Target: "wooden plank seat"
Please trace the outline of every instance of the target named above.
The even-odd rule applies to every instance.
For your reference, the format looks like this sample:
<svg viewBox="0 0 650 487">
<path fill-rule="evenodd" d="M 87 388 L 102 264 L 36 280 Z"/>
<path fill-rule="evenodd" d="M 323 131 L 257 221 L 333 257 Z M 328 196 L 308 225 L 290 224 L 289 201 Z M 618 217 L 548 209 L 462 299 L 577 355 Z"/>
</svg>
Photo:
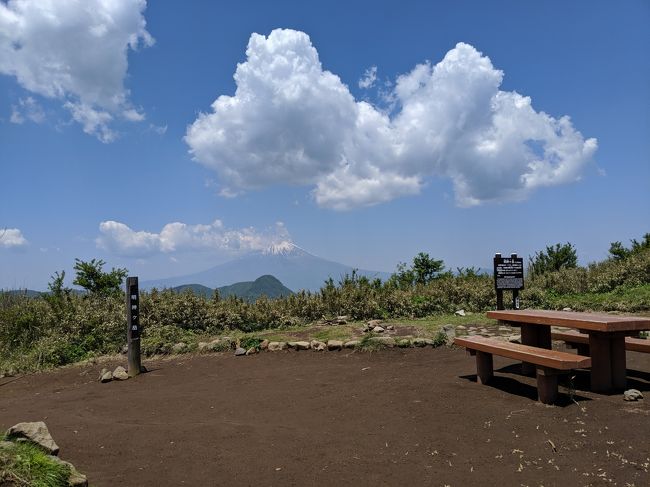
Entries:
<svg viewBox="0 0 650 487">
<path fill-rule="evenodd" d="M 589 355 L 589 335 L 574 331 L 552 331 L 551 336 L 552 340 L 563 341 L 577 349 L 579 354 L 584 355 Z M 650 340 L 641 338 L 629 337 L 625 337 L 625 350 L 646 353 L 650 353 Z"/>
<path fill-rule="evenodd" d="M 499 341 L 479 336 L 455 337 L 454 344 L 465 347 L 471 355 L 476 355 L 477 376 L 480 383 L 485 384 L 493 378 L 493 354 L 536 365 L 537 386 L 539 401 L 545 404 L 551 404 L 556 401 L 558 393 L 558 386 L 557 375 L 577 368 L 587 368 L 591 366 L 591 358 L 570 353 L 540 348 L 531 346 Z"/>
</svg>

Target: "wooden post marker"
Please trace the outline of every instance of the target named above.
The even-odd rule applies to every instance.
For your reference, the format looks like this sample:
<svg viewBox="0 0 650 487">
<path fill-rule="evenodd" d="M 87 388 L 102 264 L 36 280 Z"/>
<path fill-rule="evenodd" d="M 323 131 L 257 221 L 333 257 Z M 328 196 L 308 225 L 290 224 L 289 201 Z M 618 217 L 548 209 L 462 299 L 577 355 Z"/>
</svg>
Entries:
<svg viewBox="0 0 650 487">
<path fill-rule="evenodd" d="M 519 309 L 520 305 L 519 298 L 519 290 L 524 289 L 524 281 L 523 258 L 519 257 L 513 252 L 509 258 L 502 257 L 500 253 L 496 253 L 494 257 L 494 275 L 495 287 L 497 298 L 497 310 L 504 310 L 503 290 L 511 290 L 513 293 L 513 309 Z"/>
<path fill-rule="evenodd" d="M 129 377 L 134 377 L 142 372 L 141 359 L 140 334 L 139 291 L 138 288 L 138 277 L 128 277 L 126 283 L 126 301 L 127 321 L 128 373 Z"/>
</svg>

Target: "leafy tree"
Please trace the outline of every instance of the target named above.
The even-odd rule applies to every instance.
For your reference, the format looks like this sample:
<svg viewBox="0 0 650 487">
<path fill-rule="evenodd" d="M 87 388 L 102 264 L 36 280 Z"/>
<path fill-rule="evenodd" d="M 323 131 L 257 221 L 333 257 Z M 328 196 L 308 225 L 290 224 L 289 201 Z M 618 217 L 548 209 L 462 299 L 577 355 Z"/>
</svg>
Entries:
<svg viewBox="0 0 650 487">
<path fill-rule="evenodd" d="M 388 282 L 392 286 L 402 289 L 407 289 L 417 284 L 426 284 L 441 276 L 444 268 L 444 262 L 441 260 L 436 260 L 432 258 L 426 253 L 421 252 L 414 257 L 412 266 L 408 268 L 406 263 L 398 263 L 396 271 L 391 277 Z"/>
<path fill-rule="evenodd" d="M 575 247 L 570 242 L 565 244 L 558 243 L 554 246 L 547 246 L 545 250 L 536 252 L 534 257 L 529 257 L 529 265 L 528 272 L 532 275 L 540 275 L 549 272 L 557 271 L 566 268 L 577 268 L 577 255 Z"/>
<path fill-rule="evenodd" d="M 75 264 L 74 269 L 77 273 L 73 284 L 77 285 L 85 289 L 91 294 L 108 296 L 108 295 L 121 293 L 121 285 L 128 273 L 127 269 L 123 268 L 113 269 L 109 272 L 103 272 L 104 261 L 93 259 L 88 262 L 83 261 L 79 259 L 75 259 Z"/>
<path fill-rule="evenodd" d="M 71 289 L 64 286 L 65 272 L 63 269 L 60 274 L 57 270 L 51 277 L 51 281 L 48 283 L 49 293 L 44 296 L 45 300 L 47 301 L 59 320 L 66 310 L 70 305 L 71 301 L 70 295 L 71 293 Z"/>
<path fill-rule="evenodd" d="M 620 241 L 612 242 L 609 250 L 610 258 L 616 260 L 623 260 L 631 255 L 642 251 L 642 250 L 650 248 L 650 233 L 646 233 L 640 242 L 635 239 L 631 239 L 631 248 L 624 247 Z"/>
<path fill-rule="evenodd" d="M 444 264 L 443 260 L 436 260 L 430 257 L 428 253 L 421 252 L 416 256 L 414 257 L 412 269 L 414 274 L 415 282 L 418 284 L 427 284 L 437 277 L 444 269 Z"/>
</svg>

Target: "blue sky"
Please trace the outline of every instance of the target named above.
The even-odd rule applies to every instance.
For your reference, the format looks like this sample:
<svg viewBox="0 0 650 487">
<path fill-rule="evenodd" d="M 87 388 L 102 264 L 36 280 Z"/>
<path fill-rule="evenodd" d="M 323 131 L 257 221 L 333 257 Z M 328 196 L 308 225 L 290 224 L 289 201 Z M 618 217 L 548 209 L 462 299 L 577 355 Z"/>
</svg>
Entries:
<svg viewBox="0 0 650 487">
<path fill-rule="evenodd" d="M 0 287 L 44 289 L 53 272 L 71 268 L 75 259 L 103 258 L 111 266 L 122 266 L 146 280 L 199 271 L 248 251 L 290 241 L 317 255 L 361 268 L 388 271 L 423 250 L 450 266 L 489 266 L 494 252 L 529 254 L 557 242 L 573 242 L 583 263 L 605 258 L 610 241 L 638 238 L 650 230 L 650 3 L 643 1 L 611 2 L 295 2 L 151 2 L 124 0 L 110 2 L 22 0 L 0 2 L 0 224 Z"/>
</svg>

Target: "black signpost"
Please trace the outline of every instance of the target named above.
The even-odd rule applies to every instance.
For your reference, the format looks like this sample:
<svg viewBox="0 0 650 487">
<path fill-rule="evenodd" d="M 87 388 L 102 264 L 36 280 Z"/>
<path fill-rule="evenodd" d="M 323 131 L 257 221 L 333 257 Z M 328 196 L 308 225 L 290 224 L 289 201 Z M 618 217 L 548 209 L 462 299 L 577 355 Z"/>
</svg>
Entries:
<svg viewBox="0 0 650 487">
<path fill-rule="evenodd" d="M 494 259 L 494 274 L 495 286 L 497 297 L 497 309 L 501 310 L 505 309 L 503 299 L 503 290 L 511 290 L 513 293 L 513 309 L 519 309 L 519 299 L 518 295 L 520 290 L 524 288 L 524 275 L 523 258 L 519 257 L 514 253 L 509 257 L 502 257 L 500 253 L 496 253 Z"/>
<path fill-rule="evenodd" d="M 128 373 L 129 377 L 133 377 L 137 375 L 142 371 L 141 360 L 140 333 L 139 292 L 138 287 L 138 277 L 128 277 L 126 283 L 126 299 L 127 321 Z"/>
</svg>

